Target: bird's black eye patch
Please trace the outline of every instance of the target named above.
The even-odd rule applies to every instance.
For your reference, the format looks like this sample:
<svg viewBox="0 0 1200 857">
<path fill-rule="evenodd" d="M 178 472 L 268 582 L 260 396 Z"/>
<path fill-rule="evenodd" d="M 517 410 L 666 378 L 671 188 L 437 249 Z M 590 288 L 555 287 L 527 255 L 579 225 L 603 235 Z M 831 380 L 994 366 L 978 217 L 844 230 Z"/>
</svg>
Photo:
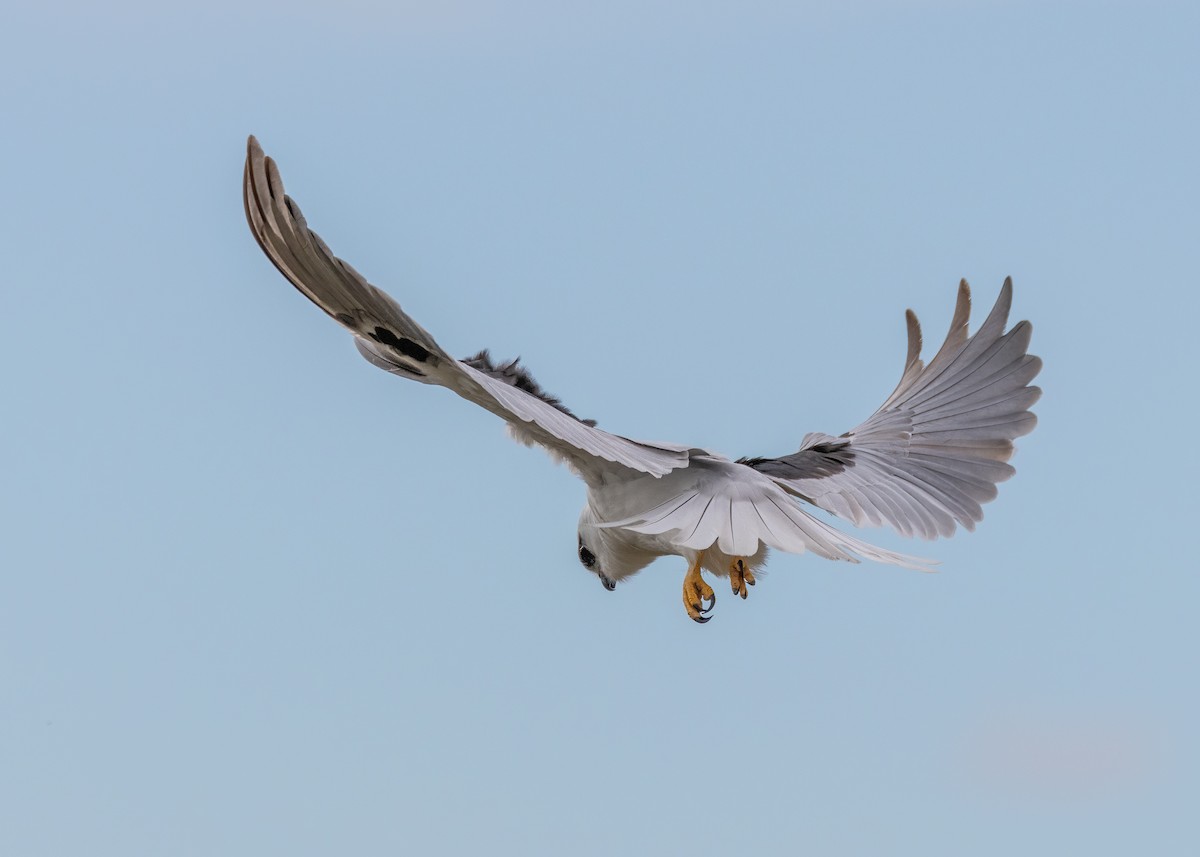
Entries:
<svg viewBox="0 0 1200 857">
<path fill-rule="evenodd" d="M 586 547 L 581 544 L 578 551 L 580 562 L 587 568 L 592 568 L 596 563 L 596 556 Z"/>
</svg>

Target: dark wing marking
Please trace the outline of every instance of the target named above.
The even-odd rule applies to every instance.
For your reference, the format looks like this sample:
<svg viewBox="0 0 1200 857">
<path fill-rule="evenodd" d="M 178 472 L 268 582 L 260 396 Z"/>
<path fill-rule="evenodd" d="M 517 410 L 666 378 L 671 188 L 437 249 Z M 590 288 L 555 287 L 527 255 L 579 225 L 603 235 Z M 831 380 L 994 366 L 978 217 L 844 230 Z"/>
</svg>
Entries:
<svg viewBox="0 0 1200 857">
<path fill-rule="evenodd" d="M 560 399 L 544 390 L 538 383 L 528 369 L 520 363 L 520 358 L 515 358 L 507 362 L 498 364 L 493 361 L 488 350 L 484 349 L 472 356 L 461 360 L 467 365 L 513 386 L 540 399 L 558 410 L 588 426 L 593 427 L 597 425 L 596 420 L 580 418 L 562 403 Z"/>
</svg>

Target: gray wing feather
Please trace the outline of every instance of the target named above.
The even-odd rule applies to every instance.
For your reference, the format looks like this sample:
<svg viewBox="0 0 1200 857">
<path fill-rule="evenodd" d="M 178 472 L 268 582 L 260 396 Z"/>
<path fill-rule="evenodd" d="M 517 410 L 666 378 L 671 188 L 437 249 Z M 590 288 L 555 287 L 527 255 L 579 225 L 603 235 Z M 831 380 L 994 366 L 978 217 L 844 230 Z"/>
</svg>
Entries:
<svg viewBox="0 0 1200 857">
<path fill-rule="evenodd" d="M 335 256 L 315 232 L 310 231 L 298 205 L 284 193 L 283 184 L 274 161 L 265 156 L 255 139 L 250 136 L 244 179 L 244 204 L 248 222 L 259 245 L 278 270 L 302 293 L 321 309 L 352 332 L 397 352 L 401 364 L 410 368 L 417 375 L 423 374 L 414 359 L 430 354 L 438 361 L 451 359 L 424 329 L 411 319 L 389 295 L 371 285 L 351 266 Z M 429 356 L 425 356 L 417 362 L 429 362 Z"/>
<path fill-rule="evenodd" d="M 1011 279 L 1007 279 L 990 313 L 974 336 L 967 335 L 971 293 L 965 280 L 960 284 L 955 311 L 946 340 L 927 366 L 920 360 L 922 334 L 915 313 L 907 312 L 908 346 L 904 372 L 895 390 L 869 420 L 839 437 L 818 433 L 807 435 L 796 453 L 778 458 L 741 459 L 742 463 L 766 474 L 790 492 L 860 526 L 888 525 L 903 535 L 930 538 L 951 535 L 959 524 L 970 530 L 983 516 L 982 505 L 997 496 L 997 484 L 1015 473 L 1007 462 L 1014 452 L 1013 440 L 1033 430 L 1037 421 L 1030 409 L 1042 392 L 1029 384 L 1041 369 L 1041 360 L 1027 353 L 1033 328 L 1024 320 L 1005 332 L 1012 296 Z"/>
<path fill-rule="evenodd" d="M 250 136 L 244 176 L 244 205 L 250 229 L 269 260 L 299 291 L 354 335 L 359 352 L 373 365 L 403 377 L 443 386 L 505 419 L 517 440 L 543 446 L 588 477 L 614 465 L 657 476 L 688 465 L 688 446 L 639 442 L 605 432 L 578 418 L 534 383 L 530 375 L 514 363 L 494 367 L 482 353 L 464 362 L 452 358 L 388 294 L 370 284 L 353 267 L 336 257 L 308 226 L 298 205 L 286 195 L 276 164 L 264 154 L 256 139 Z"/>
</svg>

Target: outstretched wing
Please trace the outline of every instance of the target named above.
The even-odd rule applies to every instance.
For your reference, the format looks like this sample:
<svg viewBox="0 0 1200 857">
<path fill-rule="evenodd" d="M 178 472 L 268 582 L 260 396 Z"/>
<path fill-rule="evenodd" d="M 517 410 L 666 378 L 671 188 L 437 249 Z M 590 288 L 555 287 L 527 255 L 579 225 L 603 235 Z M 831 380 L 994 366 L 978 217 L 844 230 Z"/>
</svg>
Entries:
<svg viewBox="0 0 1200 857">
<path fill-rule="evenodd" d="M 389 295 L 367 282 L 355 269 L 335 256 L 317 234 L 310 230 L 297 204 L 286 195 L 276 166 L 251 135 L 244 174 L 244 204 L 250 228 L 263 251 L 282 274 L 310 300 L 353 334 L 359 351 L 374 365 L 400 376 L 445 387 L 507 420 L 515 439 L 544 447 L 588 478 L 614 466 L 658 476 L 688 464 L 688 447 L 638 442 L 597 429 L 591 421 L 580 420 L 552 396 L 546 394 L 516 361 L 498 366 L 483 352 L 462 362 L 451 357 Z"/>
<path fill-rule="evenodd" d="M 1028 385 L 1041 369 L 1041 358 L 1027 354 L 1032 328 L 1026 320 L 1005 331 L 1012 295 L 1011 279 L 1007 279 L 991 312 L 974 336 L 967 336 L 971 294 L 965 280 L 960 284 L 955 312 L 944 344 L 927 366 L 919 357 L 923 338 L 914 312 L 907 311 L 908 351 L 904 373 L 894 392 L 866 422 L 838 437 L 817 433 L 806 435 L 798 452 L 779 458 L 743 459 L 739 462 L 767 475 L 791 493 L 860 526 L 888 525 L 903 535 L 929 539 L 952 535 L 959 523 L 970 531 L 983 516 L 981 505 L 997 497 L 997 484 L 1016 472 L 1007 462 L 1014 452 L 1013 439 L 1031 432 L 1037 421 L 1029 409 L 1042 394 L 1039 388 Z"/>
</svg>

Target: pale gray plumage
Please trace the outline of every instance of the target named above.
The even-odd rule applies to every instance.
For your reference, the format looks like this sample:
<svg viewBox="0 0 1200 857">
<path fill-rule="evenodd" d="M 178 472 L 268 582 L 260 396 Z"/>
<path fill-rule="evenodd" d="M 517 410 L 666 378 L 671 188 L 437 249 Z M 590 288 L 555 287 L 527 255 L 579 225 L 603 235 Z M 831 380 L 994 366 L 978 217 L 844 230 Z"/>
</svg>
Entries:
<svg viewBox="0 0 1200 857">
<path fill-rule="evenodd" d="M 860 526 L 887 524 L 901 534 L 929 539 L 953 534 L 957 522 L 971 531 L 983 515 L 981 505 L 997 496 L 996 484 L 1016 472 L 1007 462 L 1014 450 L 1013 440 L 1033 430 L 1037 418 L 1027 410 L 1040 396 L 1039 388 L 1027 386 L 1041 369 L 1041 359 L 1027 354 L 1032 325 L 1023 321 L 1004 333 L 1012 296 L 1011 280 L 1006 280 L 994 308 L 978 331 L 968 338 L 970 295 L 966 282 L 961 283 L 948 337 L 928 367 L 919 358 L 922 343 L 919 323 L 911 310 L 907 313 L 909 342 L 905 370 L 897 388 L 870 419 L 836 439 L 818 432 L 806 436 L 799 451 L 783 458 L 744 460 L 755 469 L 772 477 L 792 493 Z"/>
<path fill-rule="evenodd" d="M 730 578 L 736 593 L 742 571 L 753 586 L 753 571 L 765 562 L 768 547 L 855 562 L 860 558 L 927 570 L 931 561 L 887 551 L 843 533 L 800 508 L 799 498 L 859 525 L 888 525 L 905 536 L 950 536 L 959 524 L 971 530 L 982 517 L 981 505 L 996 497 L 996 484 L 1012 476 L 1013 439 L 1031 431 L 1037 419 L 1028 410 L 1041 392 L 1028 384 L 1040 370 L 1041 360 L 1027 354 L 1031 328 L 1025 321 L 1004 332 L 1013 292 L 1007 279 L 992 311 L 974 336 L 968 336 L 969 290 L 963 281 L 948 338 L 927 366 L 920 360 L 921 332 L 914 313 L 908 312 L 908 355 L 900 383 L 875 414 L 858 427 L 838 437 L 820 433 L 807 434 L 796 453 L 776 458 L 730 459 L 692 446 L 637 441 L 599 429 L 541 389 L 518 361 L 497 365 L 485 351 L 461 361 L 453 358 L 391 298 L 334 255 L 306 223 L 298 207 L 285 193 L 276 165 L 250 137 L 244 179 L 244 205 L 251 230 L 266 255 L 297 289 L 354 335 L 359 352 L 371 363 L 398 376 L 446 387 L 504 419 L 516 440 L 543 447 L 587 482 L 589 499 L 580 518 L 579 559 L 610 589 L 660 555 L 676 554 L 690 562 L 683 599 L 693 620 L 707 621 L 699 602 L 716 598 L 698 576 L 701 568 Z M 695 591 L 696 604 L 689 603 L 689 584 Z"/>
</svg>

